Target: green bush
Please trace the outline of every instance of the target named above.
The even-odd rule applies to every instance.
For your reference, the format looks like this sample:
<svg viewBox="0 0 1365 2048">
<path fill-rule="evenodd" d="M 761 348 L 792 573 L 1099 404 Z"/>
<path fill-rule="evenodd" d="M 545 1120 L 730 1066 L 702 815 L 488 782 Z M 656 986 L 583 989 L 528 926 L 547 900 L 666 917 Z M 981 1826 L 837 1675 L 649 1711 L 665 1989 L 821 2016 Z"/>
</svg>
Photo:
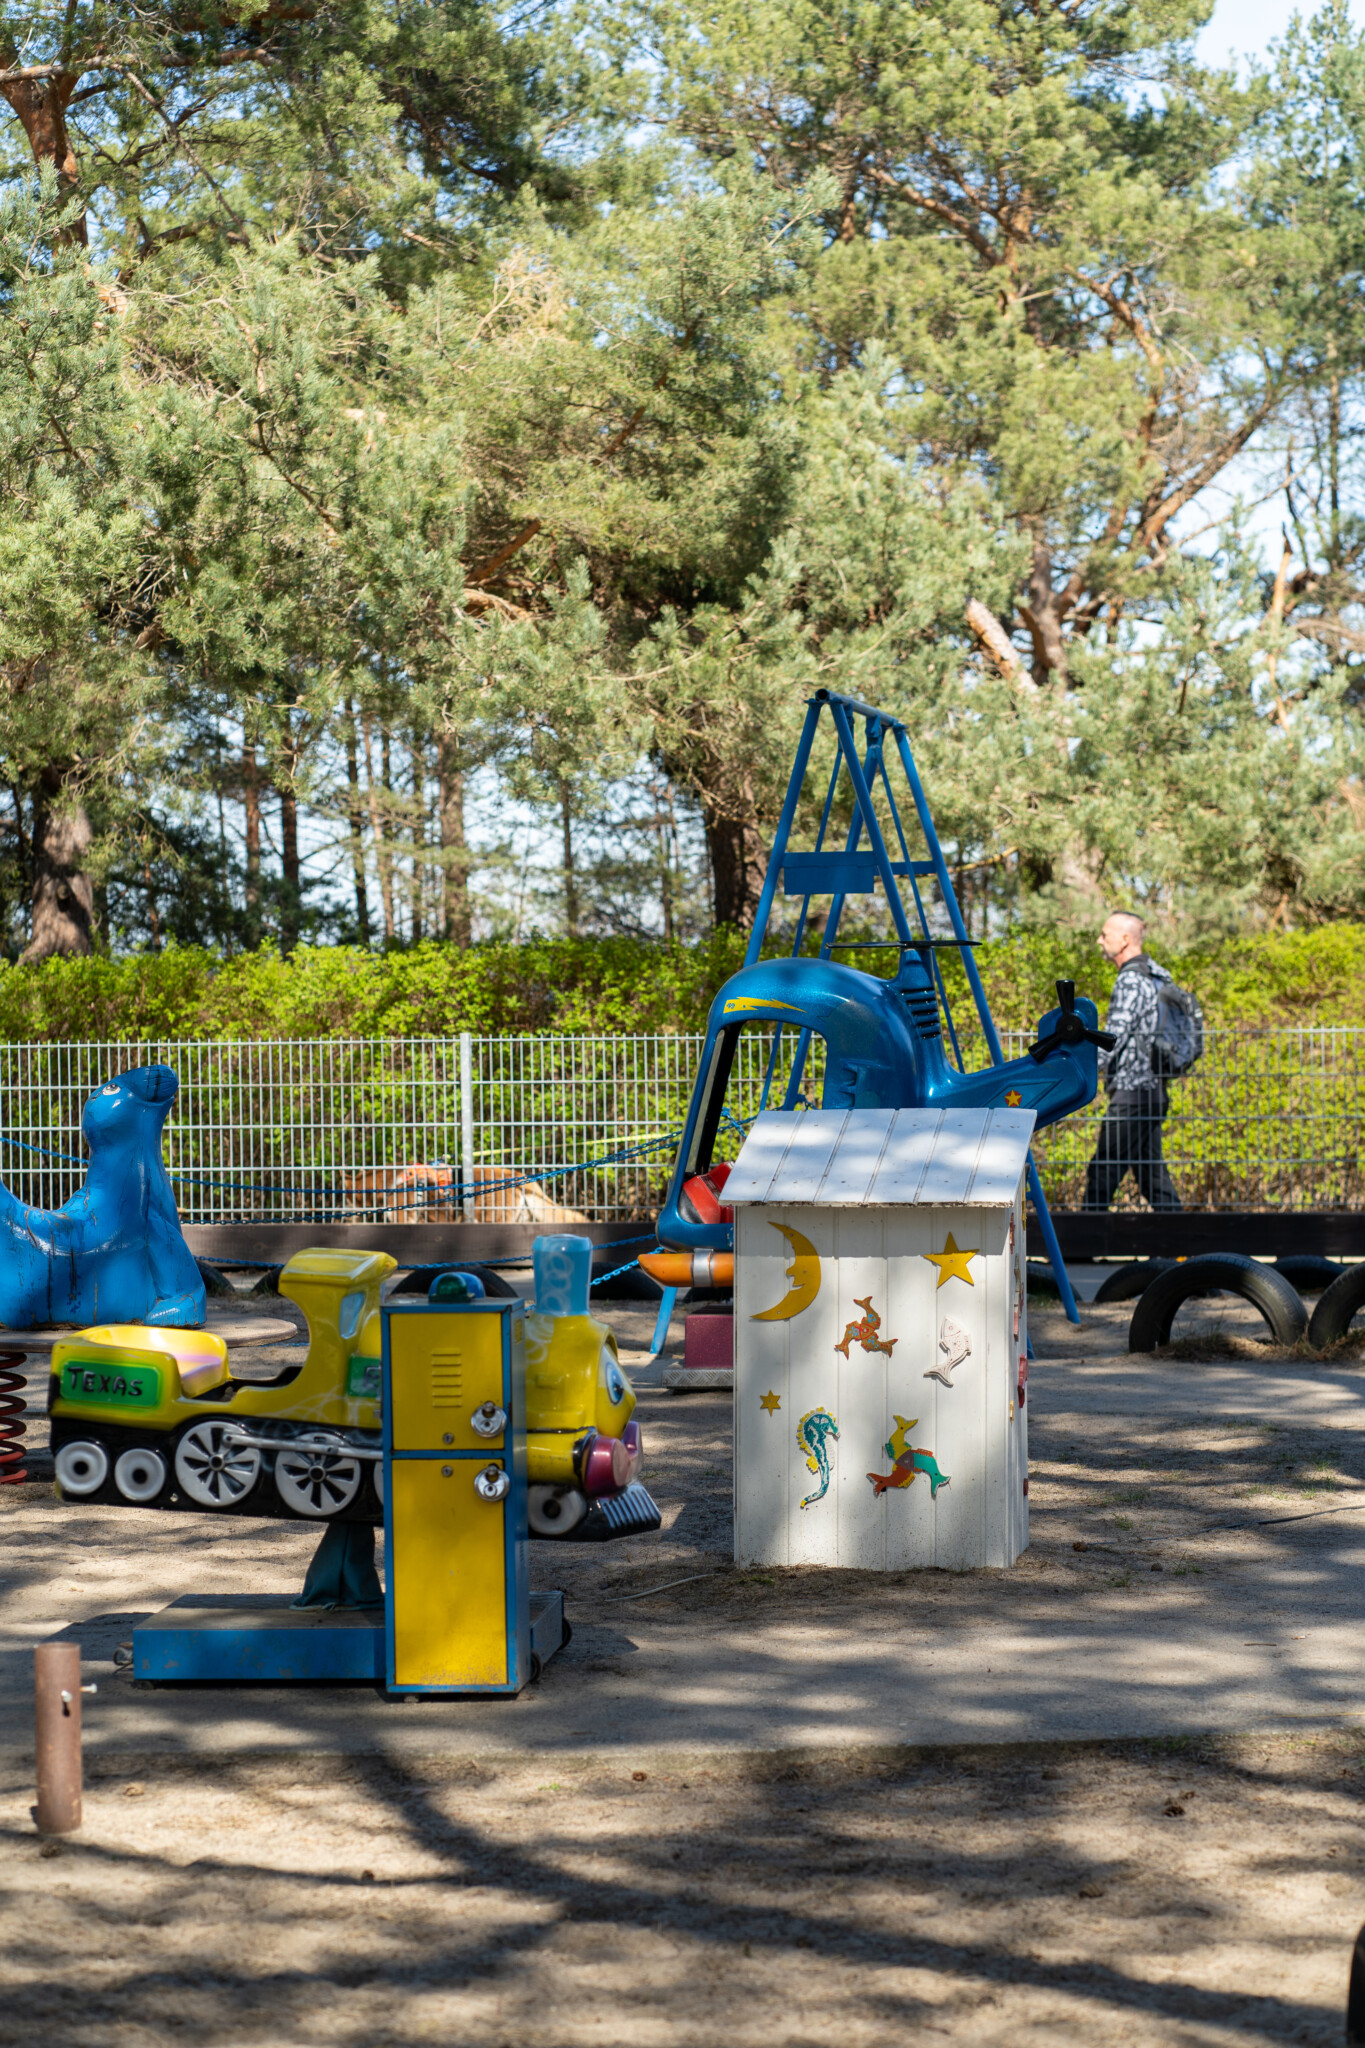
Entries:
<svg viewBox="0 0 1365 2048">
<path fill-rule="evenodd" d="M 743 959 L 743 936 L 724 930 L 695 948 L 627 939 L 535 940 L 519 945 L 493 941 L 460 952 L 435 943 L 380 954 L 346 947 L 301 949 L 286 960 L 271 950 L 221 960 L 205 950 L 173 948 L 159 954 L 50 961 L 36 967 L 0 966 L 0 1039 L 23 1040 L 445 1036 L 459 1031 L 617 1033 L 699 1030 L 714 992 Z M 1365 1024 L 1365 925 L 1337 924 L 1302 933 L 1252 937 L 1161 959 L 1201 997 L 1210 1024 L 1247 1026 L 1324 1023 Z M 1103 1006 L 1114 978 L 1093 944 L 1081 946 L 1047 934 L 1031 934 L 980 946 L 975 953 L 999 1028 L 1029 1029 L 1053 1002 L 1055 980 L 1068 976 Z M 958 1015 L 968 1001 L 964 974 L 954 954 L 944 954 L 945 973 Z M 884 974 L 895 960 L 889 953 L 851 956 Z"/>
<path fill-rule="evenodd" d="M 0 966 L 0 1039 L 7 1041 L 100 1039 L 377 1037 L 444 1036 L 460 1032 L 550 1031 L 619 1033 L 693 1029 L 705 1015 L 712 993 L 742 959 L 743 939 L 726 931 L 700 947 L 669 946 L 623 939 L 481 944 L 462 952 L 433 942 L 386 954 L 345 947 L 300 949 L 287 959 L 270 949 L 223 960 L 202 949 L 169 949 L 159 954 L 49 961 L 36 967 Z"/>
</svg>

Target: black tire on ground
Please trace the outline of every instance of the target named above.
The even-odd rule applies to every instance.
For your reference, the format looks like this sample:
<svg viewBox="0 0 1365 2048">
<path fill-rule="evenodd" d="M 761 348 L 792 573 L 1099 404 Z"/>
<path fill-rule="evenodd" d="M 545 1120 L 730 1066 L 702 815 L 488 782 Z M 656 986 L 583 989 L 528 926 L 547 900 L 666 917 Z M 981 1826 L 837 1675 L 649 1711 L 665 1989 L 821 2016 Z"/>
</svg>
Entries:
<svg viewBox="0 0 1365 2048">
<path fill-rule="evenodd" d="M 1231 1292 L 1252 1303 L 1262 1314 L 1276 1343 L 1290 1345 L 1302 1338 L 1308 1325 L 1308 1313 L 1297 1292 L 1281 1274 L 1243 1254 L 1217 1253 L 1194 1257 L 1153 1279 L 1138 1302 L 1129 1329 L 1129 1352 L 1149 1352 L 1168 1341 L 1177 1309 L 1190 1298 L 1217 1292 Z"/>
<path fill-rule="evenodd" d="M 1309 1293 L 1320 1293 L 1334 1283 L 1346 1269 L 1336 1262 L 1319 1255 L 1302 1254 L 1285 1256 L 1274 1261 L 1274 1270 L 1287 1279 L 1301 1295 Z"/>
<path fill-rule="evenodd" d="M 446 1272 L 471 1273 L 483 1281 L 487 1297 L 495 1299 L 516 1299 L 519 1291 L 493 1267 L 477 1262 L 463 1261 L 442 1263 L 415 1267 L 405 1275 L 391 1291 L 393 1296 L 426 1295 L 438 1274 Z"/>
<path fill-rule="evenodd" d="M 1060 1289 L 1050 1263 L 1043 1261 L 1029 1261 L 1026 1268 L 1026 1287 L 1028 1295 L 1060 1299 Z"/>
<path fill-rule="evenodd" d="M 221 1268 L 211 1262 L 197 1259 L 195 1263 L 204 1282 L 207 1295 L 211 1297 L 234 1297 L 237 1291 L 227 1279 Z"/>
<path fill-rule="evenodd" d="M 279 1296 L 278 1282 L 283 1269 L 281 1265 L 273 1265 L 266 1268 L 259 1278 L 249 1290 L 250 1296 Z"/>
<path fill-rule="evenodd" d="M 1365 1305 L 1365 1264 L 1356 1264 L 1343 1269 L 1338 1278 L 1324 1291 L 1313 1312 L 1308 1333 L 1310 1342 L 1316 1349 L 1324 1349 L 1347 1334 L 1356 1313 Z"/>
<path fill-rule="evenodd" d="M 573 1631 L 569 1621 L 566 1616 L 562 1622 L 561 1649 L 565 1647 L 572 1641 Z"/>
<path fill-rule="evenodd" d="M 1175 1266 L 1178 1262 L 1170 1259 L 1154 1258 L 1146 1260 L 1134 1260 L 1117 1266 L 1105 1277 L 1093 1298 L 1094 1304 L 1100 1304 L 1135 1299 L 1143 1294 L 1152 1280 Z"/>
</svg>

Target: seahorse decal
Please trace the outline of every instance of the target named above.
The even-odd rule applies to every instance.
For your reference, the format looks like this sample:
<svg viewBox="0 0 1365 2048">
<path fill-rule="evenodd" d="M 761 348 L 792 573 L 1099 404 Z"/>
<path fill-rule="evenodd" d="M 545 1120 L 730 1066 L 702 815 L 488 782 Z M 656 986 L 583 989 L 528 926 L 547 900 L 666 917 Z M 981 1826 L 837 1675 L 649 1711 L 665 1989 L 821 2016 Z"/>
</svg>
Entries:
<svg viewBox="0 0 1365 2048">
<path fill-rule="evenodd" d="M 822 1499 L 828 1491 L 831 1475 L 829 1442 L 840 1437 L 835 1417 L 822 1407 L 802 1415 L 796 1433 L 799 1446 L 806 1454 L 806 1463 L 811 1473 L 818 1476 L 819 1486 L 799 1503 L 803 1509 Z"/>
</svg>

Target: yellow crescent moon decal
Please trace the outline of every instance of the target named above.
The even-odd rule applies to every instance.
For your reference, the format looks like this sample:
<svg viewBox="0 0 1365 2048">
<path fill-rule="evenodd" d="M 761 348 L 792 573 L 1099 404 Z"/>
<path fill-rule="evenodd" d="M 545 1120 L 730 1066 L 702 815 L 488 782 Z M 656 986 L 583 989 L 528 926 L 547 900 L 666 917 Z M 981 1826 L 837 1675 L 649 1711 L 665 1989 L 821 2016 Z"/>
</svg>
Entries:
<svg viewBox="0 0 1365 2048">
<path fill-rule="evenodd" d="M 788 1320 L 799 1314 L 815 1300 L 820 1286 L 820 1261 L 814 1247 L 801 1232 L 774 1222 L 771 1226 L 787 1238 L 794 1255 L 792 1264 L 786 1269 L 788 1279 L 792 1282 L 791 1290 L 778 1304 L 753 1316 L 752 1320 Z"/>
</svg>

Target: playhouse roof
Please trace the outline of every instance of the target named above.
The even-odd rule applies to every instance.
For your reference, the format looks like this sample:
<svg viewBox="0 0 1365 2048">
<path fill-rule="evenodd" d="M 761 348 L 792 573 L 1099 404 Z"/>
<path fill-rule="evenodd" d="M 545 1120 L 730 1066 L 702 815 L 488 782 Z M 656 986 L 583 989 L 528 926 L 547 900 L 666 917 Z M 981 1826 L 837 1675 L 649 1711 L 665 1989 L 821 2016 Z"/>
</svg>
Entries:
<svg viewBox="0 0 1365 2048">
<path fill-rule="evenodd" d="M 1036 1120 L 1028 1109 L 907 1109 L 766 1111 L 755 1119 L 724 1188 L 724 1203 L 841 1206 L 959 1206 L 1003 1208 L 1013 1203 Z"/>
</svg>

